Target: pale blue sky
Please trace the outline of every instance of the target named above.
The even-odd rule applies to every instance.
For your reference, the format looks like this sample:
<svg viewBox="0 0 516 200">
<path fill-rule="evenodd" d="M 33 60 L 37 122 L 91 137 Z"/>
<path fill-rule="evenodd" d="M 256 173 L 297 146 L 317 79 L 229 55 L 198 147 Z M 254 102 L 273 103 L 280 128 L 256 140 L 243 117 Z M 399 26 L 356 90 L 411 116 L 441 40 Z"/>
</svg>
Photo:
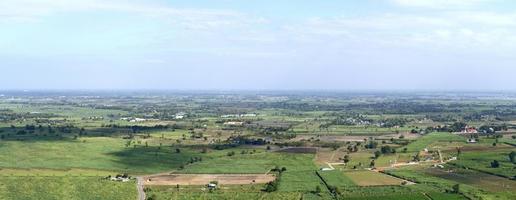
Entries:
<svg viewBox="0 0 516 200">
<path fill-rule="evenodd" d="M 516 90 L 516 19 L 516 1 L 508 0 L 374 0 L 347 1 L 339 0 L 200 0 L 194 1 L 148 0 L 0 0 L 0 89 L 220 89 L 258 89 L 395 90 Z"/>
</svg>

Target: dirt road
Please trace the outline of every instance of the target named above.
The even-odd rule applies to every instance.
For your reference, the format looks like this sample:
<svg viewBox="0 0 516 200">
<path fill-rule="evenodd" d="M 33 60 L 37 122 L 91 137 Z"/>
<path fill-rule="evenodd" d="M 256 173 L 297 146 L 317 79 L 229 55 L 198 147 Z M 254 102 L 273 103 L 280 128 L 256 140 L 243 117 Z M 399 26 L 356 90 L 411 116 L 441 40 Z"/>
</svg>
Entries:
<svg viewBox="0 0 516 200">
<path fill-rule="evenodd" d="M 143 178 L 141 177 L 137 177 L 137 183 L 138 199 L 141 200 L 145 200 L 146 198 L 146 196 L 143 187 L 144 189 L 143 184 Z"/>
</svg>

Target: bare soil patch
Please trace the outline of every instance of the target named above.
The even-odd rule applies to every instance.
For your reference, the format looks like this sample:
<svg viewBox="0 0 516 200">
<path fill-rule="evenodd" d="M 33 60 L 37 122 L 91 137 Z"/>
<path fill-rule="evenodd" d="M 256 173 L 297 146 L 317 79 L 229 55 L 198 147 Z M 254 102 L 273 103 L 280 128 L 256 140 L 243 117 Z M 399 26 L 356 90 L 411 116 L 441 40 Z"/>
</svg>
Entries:
<svg viewBox="0 0 516 200">
<path fill-rule="evenodd" d="M 326 165 L 326 163 L 334 163 L 343 162 L 339 159 L 342 158 L 347 154 L 347 151 L 346 150 L 342 148 L 337 150 L 335 150 L 328 148 L 321 148 L 317 151 L 316 158 L 316 163 L 322 165 Z"/>
<path fill-rule="evenodd" d="M 272 181 L 277 177 L 271 174 L 170 174 L 168 175 L 161 175 L 145 177 L 143 183 L 145 185 L 190 185 L 204 185 L 209 183 L 213 181 L 217 181 L 220 185 L 240 185 L 245 184 L 266 183 Z"/>
<path fill-rule="evenodd" d="M 374 186 L 395 185 L 401 185 L 404 180 L 384 174 L 372 171 L 355 171 L 351 172 L 345 172 L 344 174 L 352 180 L 356 185 L 363 186 Z"/>
</svg>

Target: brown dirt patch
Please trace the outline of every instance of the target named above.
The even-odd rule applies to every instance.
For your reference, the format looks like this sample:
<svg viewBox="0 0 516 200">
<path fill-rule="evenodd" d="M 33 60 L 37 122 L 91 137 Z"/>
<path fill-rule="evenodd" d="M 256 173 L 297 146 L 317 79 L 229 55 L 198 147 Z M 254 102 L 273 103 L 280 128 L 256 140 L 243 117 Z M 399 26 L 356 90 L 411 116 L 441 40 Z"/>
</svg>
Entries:
<svg viewBox="0 0 516 200">
<path fill-rule="evenodd" d="M 384 174 L 376 172 L 370 171 L 355 171 L 351 172 L 345 172 L 344 174 L 352 180 L 356 185 L 363 186 L 375 186 L 394 185 L 401 185 L 401 184 L 404 180 Z"/>
<path fill-rule="evenodd" d="M 209 183 L 212 181 L 216 181 L 222 185 L 240 185 L 244 184 L 265 183 L 275 180 L 275 176 L 271 174 L 171 174 L 169 175 L 160 175 L 156 176 L 144 177 L 143 185 L 148 185 L 204 185 Z"/>
<path fill-rule="evenodd" d="M 336 150 L 331 149 L 327 148 L 322 148 L 317 151 L 316 158 L 316 163 L 322 165 L 326 165 L 326 163 L 334 163 L 343 162 L 339 159 L 342 158 L 347 154 L 347 151 L 343 148 Z"/>
</svg>

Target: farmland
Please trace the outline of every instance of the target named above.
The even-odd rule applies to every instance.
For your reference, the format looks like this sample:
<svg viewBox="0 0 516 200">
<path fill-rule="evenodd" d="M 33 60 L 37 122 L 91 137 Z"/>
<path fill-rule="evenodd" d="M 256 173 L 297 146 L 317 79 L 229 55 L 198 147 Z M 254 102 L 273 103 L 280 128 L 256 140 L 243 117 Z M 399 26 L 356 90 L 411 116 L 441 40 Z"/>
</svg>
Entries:
<svg viewBox="0 0 516 200">
<path fill-rule="evenodd" d="M 97 177 L 90 178 L 80 177 L 2 177 L 0 184 L 0 192 L 2 195 L 1 199 L 82 199 L 86 200 L 91 199 L 120 199 L 118 200 L 133 199 L 136 197 L 136 191 L 132 184 L 126 184 L 110 182 L 107 180 L 101 180 Z"/>
<path fill-rule="evenodd" d="M 516 140 L 516 97 L 505 94 L 469 94 L 457 98 L 456 94 L 404 94 L 289 93 L 240 94 L 236 93 L 119 93 L 115 95 L 103 93 L 66 93 L 54 92 L 27 94 L 5 93 L 0 100 L 0 199 L 136 199 L 143 195 L 148 199 L 441 199 L 514 199 L 516 168 L 514 155 Z"/>
</svg>

